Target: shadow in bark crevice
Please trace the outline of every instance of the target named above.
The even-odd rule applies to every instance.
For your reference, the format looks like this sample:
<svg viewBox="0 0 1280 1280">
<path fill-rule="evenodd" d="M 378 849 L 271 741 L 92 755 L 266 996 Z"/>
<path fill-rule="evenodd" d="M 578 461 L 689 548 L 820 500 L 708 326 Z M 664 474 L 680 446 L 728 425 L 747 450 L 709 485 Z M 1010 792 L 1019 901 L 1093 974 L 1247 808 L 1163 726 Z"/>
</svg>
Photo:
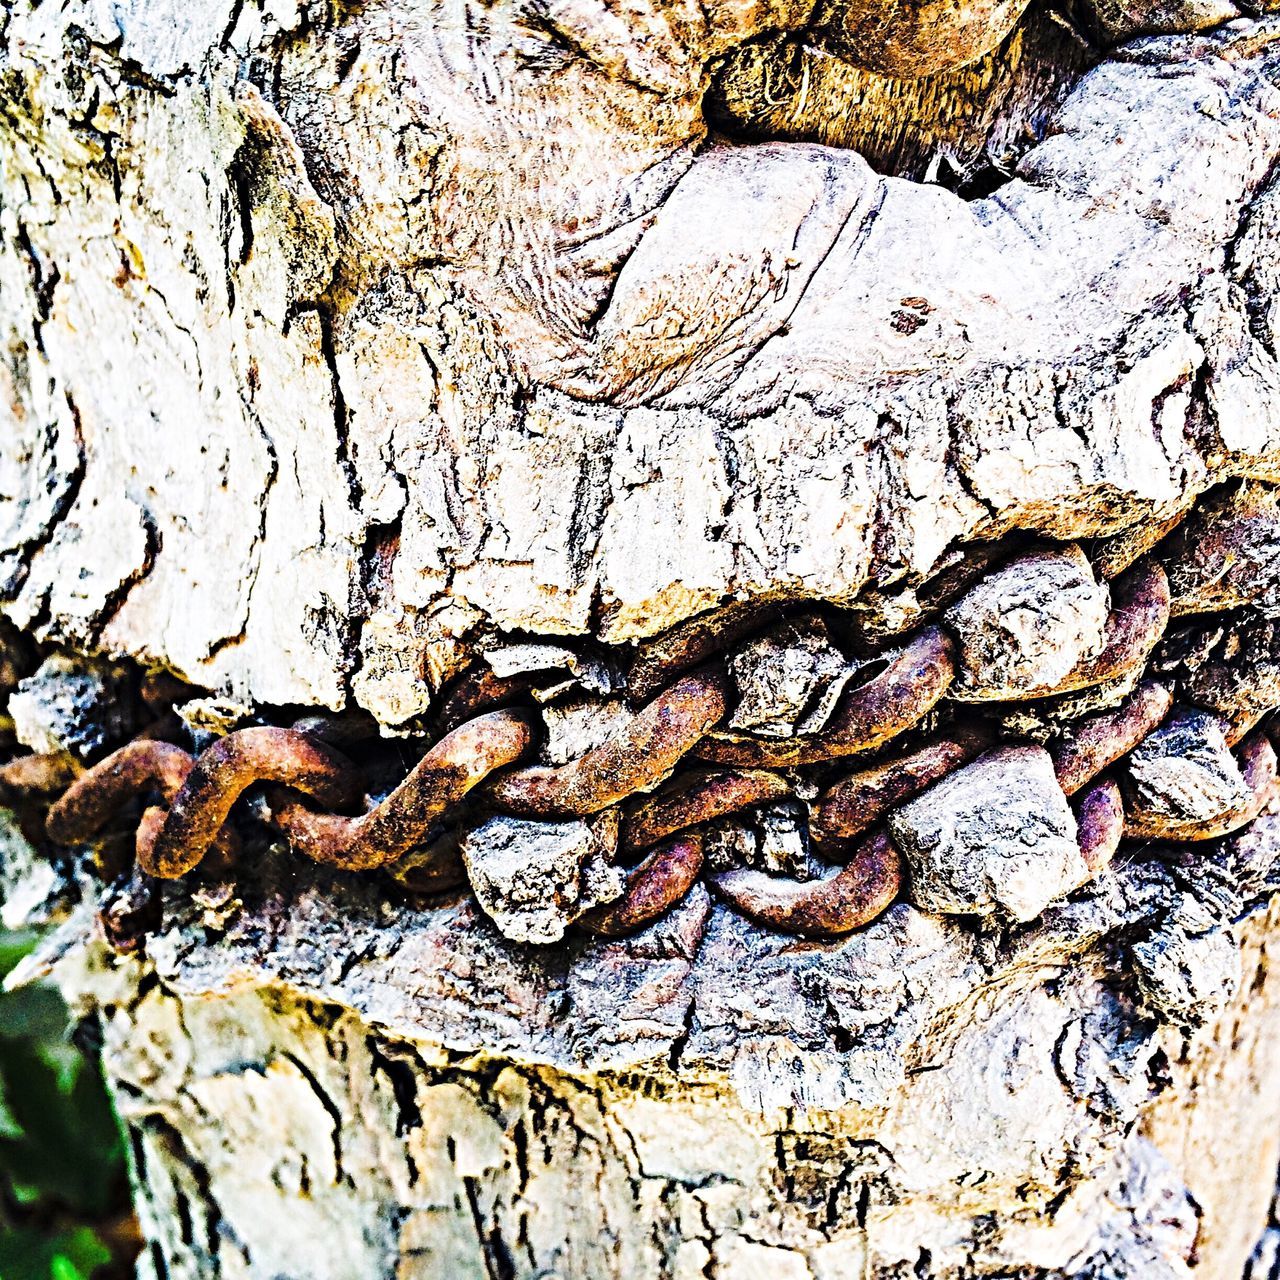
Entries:
<svg viewBox="0 0 1280 1280">
<path fill-rule="evenodd" d="M 802 33 L 772 33 L 741 45 L 715 65 L 705 103 L 706 118 L 717 131 L 742 142 L 803 141 L 858 150 L 878 172 L 943 186 L 970 200 L 990 195 L 1012 176 L 1019 157 L 1042 139 L 1049 115 L 1080 77 L 1104 56 L 1072 20 L 1048 6 L 1034 6 L 998 48 L 969 65 L 914 80 L 897 80 L 858 68 L 814 44 Z"/>
</svg>

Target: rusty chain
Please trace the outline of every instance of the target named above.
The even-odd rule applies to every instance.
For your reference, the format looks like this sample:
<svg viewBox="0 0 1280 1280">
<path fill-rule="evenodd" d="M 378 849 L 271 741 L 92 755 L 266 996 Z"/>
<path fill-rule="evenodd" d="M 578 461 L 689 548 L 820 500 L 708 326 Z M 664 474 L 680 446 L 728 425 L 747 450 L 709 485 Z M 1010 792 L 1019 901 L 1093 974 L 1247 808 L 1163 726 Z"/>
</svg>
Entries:
<svg viewBox="0 0 1280 1280">
<path fill-rule="evenodd" d="M 437 719 L 446 732 L 399 784 L 376 804 L 365 794 L 360 772 L 340 751 L 299 728 L 248 727 L 225 735 L 196 758 L 172 743 L 140 737 L 78 777 L 48 812 L 46 831 L 59 844 L 89 842 L 130 800 L 152 796 L 136 831 L 137 874 L 170 879 L 194 870 L 211 851 L 224 867 L 239 848 L 227 820 L 238 797 L 254 784 L 268 784 L 257 813 L 309 858 L 350 871 L 389 867 L 419 846 L 468 798 L 477 809 L 551 820 L 589 816 L 622 805 L 618 854 L 639 860 L 627 869 L 623 896 L 578 918 L 582 930 L 611 938 L 634 932 L 672 908 L 705 875 L 703 833 L 708 823 L 797 794 L 797 771 L 872 753 L 921 725 L 946 695 L 957 673 L 956 643 L 943 624 L 928 621 L 867 667 L 818 732 L 785 739 L 711 735 L 731 713 L 732 689 L 719 653 L 777 616 L 777 607 L 748 602 L 680 626 L 639 648 L 628 675 L 627 690 L 640 705 L 608 739 L 565 765 L 528 763 L 539 737 L 537 712 L 517 705 L 532 688 L 528 675 L 499 679 L 490 670 L 466 674 L 445 697 Z M 953 722 L 905 754 L 864 764 L 832 780 L 808 803 L 810 841 L 832 870 L 816 879 L 800 881 L 741 866 L 705 876 L 713 892 L 730 907 L 766 927 L 807 937 L 837 937 L 873 920 L 899 897 L 905 875 L 903 859 L 883 824 L 890 813 L 997 746 L 1002 737 L 982 718 Z M 1251 731 L 1260 717 L 1219 717 L 1227 743 L 1236 743 L 1249 801 L 1199 823 L 1173 822 L 1145 809 L 1105 772 L 1140 744 L 1170 716 L 1174 693 L 1159 679 L 1145 678 L 1118 704 L 1080 717 L 1050 748 L 1055 778 L 1074 805 L 1080 854 L 1092 876 L 1109 864 L 1122 838 L 1194 841 L 1222 836 L 1254 820 L 1276 791 L 1277 757 L 1265 733 Z M 1136 568 L 1103 543 L 1094 559 L 1117 582 L 1101 648 L 1036 699 L 1132 681 L 1145 670 L 1171 616 L 1170 584 L 1144 538 Z M 1231 562 L 1230 538 L 1197 546 L 1197 573 L 1212 581 L 1212 556 Z M 427 861 L 425 882 L 453 883 L 455 869 Z M 664 782 L 688 758 L 704 766 Z"/>
</svg>

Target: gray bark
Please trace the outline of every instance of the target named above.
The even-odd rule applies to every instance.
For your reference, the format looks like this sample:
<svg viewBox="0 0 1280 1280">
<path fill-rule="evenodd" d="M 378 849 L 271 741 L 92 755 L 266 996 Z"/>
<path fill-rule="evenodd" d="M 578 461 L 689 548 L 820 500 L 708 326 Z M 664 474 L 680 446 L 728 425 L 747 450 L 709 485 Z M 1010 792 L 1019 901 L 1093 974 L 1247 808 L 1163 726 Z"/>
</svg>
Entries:
<svg viewBox="0 0 1280 1280">
<path fill-rule="evenodd" d="M 1265 1232 L 1280 1147 L 1280 988 L 1272 960 L 1280 908 L 1280 820 L 1268 818 L 1215 852 L 1126 865 L 1022 928 L 983 931 L 903 905 L 838 944 L 803 944 L 764 932 L 695 892 L 677 912 L 630 940 L 541 948 L 507 943 L 467 897 L 424 910 L 324 873 L 301 877 L 283 852 L 266 852 L 233 884 L 169 892 L 166 925 L 137 959 L 114 957 L 94 938 L 91 907 L 68 919 L 40 961 L 84 1011 L 101 1019 L 105 1056 L 130 1133 L 154 1275 L 342 1277 L 929 1276 L 1238 1277 Z"/>
</svg>

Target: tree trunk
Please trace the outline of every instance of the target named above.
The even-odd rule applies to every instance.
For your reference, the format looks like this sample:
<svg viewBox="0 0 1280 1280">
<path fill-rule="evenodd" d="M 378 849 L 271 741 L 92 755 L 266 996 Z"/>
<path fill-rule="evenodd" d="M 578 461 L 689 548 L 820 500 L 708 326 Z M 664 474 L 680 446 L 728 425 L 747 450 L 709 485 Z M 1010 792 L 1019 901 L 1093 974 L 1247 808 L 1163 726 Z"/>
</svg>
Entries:
<svg viewBox="0 0 1280 1280">
<path fill-rule="evenodd" d="M 154 1273 L 181 1276 L 1046 1276 L 1239 1277 L 1266 1225 L 1280 1150 L 1280 991 L 1273 959 L 1280 914 L 1280 820 L 1271 819 L 1210 864 L 1127 868 L 1014 939 L 998 940 L 900 906 L 838 946 L 799 948 L 693 896 L 674 916 L 632 941 L 581 943 L 566 952 L 511 948 L 465 899 L 427 911 L 316 879 L 301 887 L 282 856 L 231 890 L 173 899 L 165 933 L 149 943 L 147 963 L 115 961 L 85 937 L 89 912 L 69 922 L 49 949 L 61 986 L 103 1019 L 104 1054 L 130 1131 Z M 1123 982 L 1145 963 L 1149 1008 L 1136 1008 Z"/>
<path fill-rule="evenodd" d="M 96 1028 L 131 1144 L 151 1276 L 272 1277 L 1152 1277 L 1276 1275 L 1280 1097 L 1280 844 L 1271 717 L 1280 702 L 1279 21 L 1221 0 L 937 5 L 351 0 L 0 0 L 0 607 L 15 631 L 0 669 L 15 760 L 0 779 L 18 815 L 1 845 L 9 916 L 49 909 L 59 922 L 39 961 Z M 133 788 L 157 806 L 99 830 L 44 811 L 63 784 L 138 733 L 202 755 L 194 773 Z M 272 756 L 202 868 L 196 783 L 229 788 L 224 744 L 269 725 L 312 763 Z M 389 819 L 364 843 L 320 813 L 402 794 L 410 766 L 461 724 L 430 785 L 452 797 L 410 834 Z M 670 800 L 715 766 L 752 798 L 642 840 Z M 1067 782 L 1096 725 L 1152 712 L 1140 732 Z M 618 923 L 654 847 L 667 851 L 662 907 Z M 85 869 L 112 878 L 135 847 L 143 870 L 102 896 Z M 356 791 L 324 741 L 364 770 Z"/>
</svg>

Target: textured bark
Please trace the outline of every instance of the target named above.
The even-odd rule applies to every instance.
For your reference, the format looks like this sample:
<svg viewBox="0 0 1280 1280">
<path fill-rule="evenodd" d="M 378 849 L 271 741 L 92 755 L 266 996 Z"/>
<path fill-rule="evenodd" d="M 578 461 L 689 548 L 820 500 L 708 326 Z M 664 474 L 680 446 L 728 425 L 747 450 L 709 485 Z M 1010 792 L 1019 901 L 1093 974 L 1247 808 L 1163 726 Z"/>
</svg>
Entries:
<svg viewBox="0 0 1280 1280">
<path fill-rule="evenodd" d="M 1237 631 L 1269 652 L 1279 562 L 1271 519 L 1279 476 L 1280 23 L 1219 2 L 1039 7 L 973 63 L 911 82 L 829 58 L 827 8 L 810 3 L 573 5 L 252 0 L 0 1 L 0 610 L 54 656 L 6 705 L 25 746 L 88 758 L 133 731 L 128 671 L 86 653 L 166 668 L 211 692 L 181 708 L 194 741 L 247 721 L 353 706 L 408 734 L 458 710 L 439 694 L 481 652 L 499 676 L 564 668 L 577 692 L 544 709 L 544 765 L 574 761 L 628 712 L 621 676 L 636 645 L 723 604 L 819 608 L 738 650 L 733 722 L 711 745 L 732 758 L 735 728 L 772 744 L 830 708 L 860 665 L 823 630 L 838 612 L 868 644 L 937 612 L 930 594 L 952 573 L 973 588 L 945 619 L 962 632 L 960 700 L 1051 691 L 1100 652 L 1112 596 L 1095 569 L 1132 560 L 1199 499 L 1187 528 L 1160 545 L 1187 636 L 1157 660 L 1213 711 L 1213 804 L 1250 800 L 1227 731 L 1274 705 L 1275 673 L 1241 673 Z M 907 900 L 840 941 L 804 942 L 760 928 L 696 887 L 667 917 L 621 942 L 564 933 L 583 896 L 574 878 L 617 812 L 520 835 L 511 817 L 466 832 L 462 854 L 479 892 L 419 898 L 386 881 L 318 869 L 251 834 L 235 875 L 165 885 L 162 921 L 142 941 L 89 891 L 44 949 L 43 965 L 95 1025 L 132 1142 L 152 1274 L 199 1277 L 1021 1277 L 1222 1277 L 1273 1275 L 1279 1233 L 1271 1206 L 1280 1147 L 1279 818 L 1193 852 L 1136 844 L 1089 884 L 1046 751 L 1022 743 L 1025 803 L 988 826 L 971 803 L 957 841 L 996 854 L 1051 816 L 1059 868 L 1042 890 L 979 922 L 972 882 L 936 916 Z M 1035 740 L 1126 693 L 1123 680 L 1010 710 L 1006 723 Z M 2 832 L 7 915 L 16 918 L 57 887 L 15 826 Z M 770 810 L 747 862 L 807 875 L 795 801 Z M 1227 575 L 1212 567 L 1225 510 L 1252 531 Z M 923 795 L 893 821 L 951 828 Z M 1030 554 L 973 586 L 966 574 L 1014 548 Z"/>
<path fill-rule="evenodd" d="M 132 653 L 251 702 L 339 706 L 349 695 L 391 724 L 419 715 L 486 626 L 632 641 L 737 595 L 853 601 L 862 589 L 921 577 L 970 537 L 1021 526 L 1064 537 L 1104 534 L 1163 514 L 1223 475 L 1275 472 L 1277 371 L 1271 336 L 1275 208 L 1270 176 L 1280 145 L 1270 25 L 1248 22 L 1214 35 L 1159 38 L 1097 67 L 1049 117 L 1049 134 L 987 200 L 875 175 L 856 153 L 803 143 L 743 146 L 708 140 L 700 102 L 718 56 L 769 23 L 800 25 L 798 15 L 714 14 L 693 34 L 659 8 L 631 14 L 635 40 L 574 55 L 540 17 L 487 19 L 484 38 L 468 33 L 461 10 L 428 17 L 386 1 L 327 12 L 195 2 L 112 9 L 5 6 L 4 234 L 0 248 L 6 346 L 6 612 L 41 636 Z"/>
<path fill-rule="evenodd" d="M 104 1052 L 131 1135 L 154 1273 L 182 1276 L 953 1276 L 1239 1277 L 1265 1226 L 1280 1146 L 1280 990 L 1273 960 L 1280 914 L 1280 819 L 1268 818 L 1218 851 L 1127 865 L 1021 929 L 981 933 L 903 905 L 840 943 L 802 945 L 761 931 L 696 892 L 675 914 L 630 940 L 513 949 L 467 899 L 425 911 L 329 876 L 298 878 L 285 854 L 264 854 L 235 886 L 169 893 L 165 927 L 138 959 L 113 958 L 93 936 L 90 907 L 66 922 L 42 961 L 102 1029 Z"/>
</svg>

